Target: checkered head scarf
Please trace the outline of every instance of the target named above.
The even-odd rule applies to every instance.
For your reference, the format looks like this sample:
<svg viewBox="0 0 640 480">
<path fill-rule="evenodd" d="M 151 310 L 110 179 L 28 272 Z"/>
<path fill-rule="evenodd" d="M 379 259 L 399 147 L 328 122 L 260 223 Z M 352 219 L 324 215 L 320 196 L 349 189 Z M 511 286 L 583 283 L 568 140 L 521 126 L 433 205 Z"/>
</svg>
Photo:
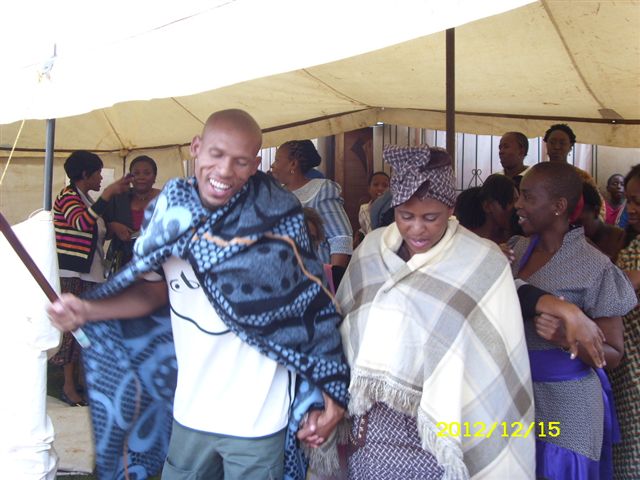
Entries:
<svg viewBox="0 0 640 480">
<path fill-rule="evenodd" d="M 410 199 L 414 194 L 418 193 L 420 199 L 431 198 L 439 201 L 449 207 L 453 207 L 456 199 L 453 170 L 450 156 L 445 150 L 425 145 L 409 147 L 394 145 L 385 145 L 382 158 L 393 168 L 391 177 L 390 188 L 392 196 L 392 206 L 394 207 L 403 203 Z"/>
</svg>

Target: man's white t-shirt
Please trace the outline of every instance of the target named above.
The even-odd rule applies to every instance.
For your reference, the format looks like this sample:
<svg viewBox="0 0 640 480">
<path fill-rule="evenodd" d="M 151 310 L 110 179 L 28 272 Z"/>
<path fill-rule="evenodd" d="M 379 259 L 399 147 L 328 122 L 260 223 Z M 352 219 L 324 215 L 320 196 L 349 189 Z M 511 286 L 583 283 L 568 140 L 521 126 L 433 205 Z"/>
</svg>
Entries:
<svg viewBox="0 0 640 480">
<path fill-rule="evenodd" d="M 270 435 L 283 429 L 287 424 L 294 391 L 295 374 L 242 341 L 221 321 L 198 282 L 191 266 L 187 261 L 173 256 L 163 265 L 166 283 L 168 287 L 172 326 L 178 366 L 178 380 L 174 403 L 174 419 L 183 426 L 201 431 L 241 437 L 258 437 Z"/>
</svg>

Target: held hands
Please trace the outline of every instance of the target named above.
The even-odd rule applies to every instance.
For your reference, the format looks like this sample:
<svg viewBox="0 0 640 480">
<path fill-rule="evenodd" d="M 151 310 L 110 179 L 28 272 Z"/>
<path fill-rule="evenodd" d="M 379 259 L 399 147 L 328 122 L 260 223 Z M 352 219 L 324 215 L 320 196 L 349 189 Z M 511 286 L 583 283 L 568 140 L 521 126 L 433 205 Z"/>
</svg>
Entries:
<svg viewBox="0 0 640 480">
<path fill-rule="evenodd" d="M 326 408 L 322 411 L 318 410 L 311 410 L 300 425 L 297 435 L 298 439 L 312 448 L 316 448 L 322 445 L 329 437 L 339 422 L 344 416 L 345 410 L 341 407 L 323 392 L 323 396 Z"/>
<path fill-rule="evenodd" d="M 71 294 L 65 293 L 60 296 L 60 298 L 46 308 L 48 314 L 51 321 L 54 326 L 63 332 L 72 331 L 76 330 L 86 323 L 87 309 L 85 301 Z"/>
</svg>

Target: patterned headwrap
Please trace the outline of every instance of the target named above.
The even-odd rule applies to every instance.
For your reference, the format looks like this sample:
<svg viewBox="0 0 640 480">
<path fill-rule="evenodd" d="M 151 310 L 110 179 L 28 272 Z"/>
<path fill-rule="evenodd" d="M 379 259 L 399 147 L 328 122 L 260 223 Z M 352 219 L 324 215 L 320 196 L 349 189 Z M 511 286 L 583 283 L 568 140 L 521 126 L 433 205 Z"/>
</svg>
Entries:
<svg viewBox="0 0 640 480">
<path fill-rule="evenodd" d="M 412 147 L 393 145 L 385 145 L 383 155 L 384 161 L 393 167 L 391 178 L 390 189 L 392 196 L 392 206 L 394 207 L 407 201 L 422 187 L 420 194 L 421 199 L 432 198 L 450 207 L 454 206 L 456 197 L 454 185 L 454 178 L 450 155 L 445 150 L 424 145 Z"/>
</svg>

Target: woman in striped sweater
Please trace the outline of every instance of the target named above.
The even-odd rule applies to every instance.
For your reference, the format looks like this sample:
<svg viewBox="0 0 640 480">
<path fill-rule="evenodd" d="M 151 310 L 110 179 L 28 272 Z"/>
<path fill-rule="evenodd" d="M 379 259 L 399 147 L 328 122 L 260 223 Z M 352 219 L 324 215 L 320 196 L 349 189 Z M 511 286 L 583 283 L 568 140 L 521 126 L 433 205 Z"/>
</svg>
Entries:
<svg viewBox="0 0 640 480">
<path fill-rule="evenodd" d="M 56 246 L 60 271 L 61 291 L 78 295 L 95 284 L 104 281 L 103 254 L 102 248 L 106 231 L 105 224 L 101 217 L 111 197 L 128 190 L 130 178 L 124 177 L 108 186 L 95 202 L 89 195 L 89 191 L 98 191 L 101 185 L 103 161 L 96 155 L 87 151 L 74 151 L 65 162 L 64 169 L 71 182 L 59 193 L 54 204 L 54 222 L 56 238 Z M 62 366 L 64 371 L 64 381 L 62 399 L 73 406 L 86 405 L 76 388 L 75 376 L 80 350 L 79 345 L 70 333 L 65 333 L 60 349 L 50 360 L 52 364 Z"/>
</svg>

